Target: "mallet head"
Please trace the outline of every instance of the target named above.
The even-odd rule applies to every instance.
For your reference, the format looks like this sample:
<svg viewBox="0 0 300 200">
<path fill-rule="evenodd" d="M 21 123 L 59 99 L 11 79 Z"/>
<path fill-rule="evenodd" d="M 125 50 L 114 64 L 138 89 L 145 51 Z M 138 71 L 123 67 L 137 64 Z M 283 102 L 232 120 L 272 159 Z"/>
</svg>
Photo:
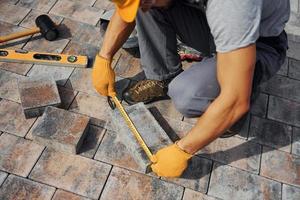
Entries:
<svg viewBox="0 0 300 200">
<path fill-rule="evenodd" d="M 37 17 L 35 21 L 37 27 L 40 28 L 41 35 L 47 40 L 52 41 L 58 38 L 59 32 L 56 25 L 50 18 L 48 15 L 41 15 Z"/>
</svg>

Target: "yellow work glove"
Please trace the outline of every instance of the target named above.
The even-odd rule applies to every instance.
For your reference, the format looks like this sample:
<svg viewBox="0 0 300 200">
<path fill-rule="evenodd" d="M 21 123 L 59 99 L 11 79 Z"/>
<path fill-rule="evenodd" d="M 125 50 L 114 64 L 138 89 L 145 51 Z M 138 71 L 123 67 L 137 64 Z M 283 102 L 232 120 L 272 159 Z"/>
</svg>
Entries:
<svg viewBox="0 0 300 200">
<path fill-rule="evenodd" d="M 190 154 L 185 152 L 181 149 L 179 147 L 177 144 L 174 144 L 169 146 L 158 151 L 154 156 L 156 162 L 151 165 L 152 171 L 156 173 L 158 176 L 167 177 L 173 177 L 173 178 L 181 176 L 181 175 L 187 167 L 188 165 L 188 161 L 193 155 Z"/>
<path fill-rule="evenodd" d="M 102 95 L 107 96 L 111 96 L 111 97 L 116 95 L 115 88 L 115 74 L 112 68 L 111 67 L 111 61 L 97 55 L 96 55 L 93 67 L 92 76 L 92 80 L 94 88 Z"/>
</svg>

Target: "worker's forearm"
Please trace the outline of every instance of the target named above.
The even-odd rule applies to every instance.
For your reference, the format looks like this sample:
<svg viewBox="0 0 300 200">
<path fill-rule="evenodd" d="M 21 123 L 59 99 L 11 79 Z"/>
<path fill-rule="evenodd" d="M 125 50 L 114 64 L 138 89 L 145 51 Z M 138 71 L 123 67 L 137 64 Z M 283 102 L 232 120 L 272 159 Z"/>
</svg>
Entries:
<svg viewBox="0 0 300 200">
<path fill-rule="evenodd" d="M 239 119 L 241 118 L 244 113 L 248 110 L 248 106 L 240 104 L 236 101 L 228 100 L 220 95 L 208 108 L 206 112 L 199 118 L 196 124 L 185 137 L 180 140 L 178 144 L 181 148 L 185 149 L 187 152 L 192 154 L 196 152 L 200 149 L 207 145 L 215 139 L 221 135 L 229 128 Z"/>
<path fill-rule="evenodd" d="M 124 22 L 121 18 L 117 12 L 115 12 L 115 13 L 111 19 L 109 24 L 105 35 L 104 38 L 102 47 L 99 53 L 99 55 L 105 58 L 110 59 L 114 56 L 117 51 L 121 48 L 124 43 L 128 38 L 132 32 L 135 26 L 135 22 L 129 23 Z"/>
</svg>

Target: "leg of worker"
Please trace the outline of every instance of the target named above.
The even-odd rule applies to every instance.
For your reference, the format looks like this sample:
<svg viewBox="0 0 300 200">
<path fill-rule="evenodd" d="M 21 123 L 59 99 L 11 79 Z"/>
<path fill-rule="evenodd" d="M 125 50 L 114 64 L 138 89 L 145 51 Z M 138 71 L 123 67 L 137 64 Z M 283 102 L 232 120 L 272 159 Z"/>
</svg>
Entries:
<svg viewBox="0 0 300 200">
<path fill-rule="evenodd" d="M 168 9 L 152 9 L 145 13 L 139 10 L 137 17 L 137 26 L 141 58 L 141 64 L 148 79 L 153 79 L 160 80 L 172 78 L 181 72 L 181 66 L 180 59 L 177 53 L 177 40 L 176 35 L 179 36 L 182 41 L 188 45 L 206 54 L 210 54 L 211 52 L 210 46 L 211 38 L 210 32 L 206 20 L 205 15 L 195 8 L 175 4 L 175 5 Z"/>
</svg>

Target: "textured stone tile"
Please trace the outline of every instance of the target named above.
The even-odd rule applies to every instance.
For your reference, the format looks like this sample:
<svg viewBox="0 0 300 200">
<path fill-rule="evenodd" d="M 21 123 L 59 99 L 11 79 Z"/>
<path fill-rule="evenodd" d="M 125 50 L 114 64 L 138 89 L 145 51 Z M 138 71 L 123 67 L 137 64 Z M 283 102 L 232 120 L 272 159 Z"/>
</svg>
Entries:
<svg viewBox="0 0 300 200">
<path fill-rule="evenodd" d="M 90 45 L 88 44 L 75 42 L 71 41 L 66 47 L 63 52 L 63 53 L 67 54 L 76 55 L 81 55 L 88 56 L 89 60 L 94 59 L 96 54 L 98 53 L 99 49 L 100 48 L 94 45 Z M 91 66 L 91 63 L 89 63 L 89 66 Z"/>
<path fill-rule="evenodd" d="M 70 76 L 74 69 L 75 68 L 69 67 L 54 66 L 46 65 L 34 65 L 31 69 L 27 75 L 27 76 L 31 77 L 48 78 L 52 78 L 56 81 L 58 85 L 65 85 L 65 84 Z"/>
<path fill-rule="evenodd" d="M 96 199 L 98 198 L 106 180 L 108 175 L 111 168 L 110 165 L 98 162 L 79 156 L 53 151 L 49 149 L 46 149 L 30 174 L 30 178 L 34 180 L 54 186 L 89 198 Z"/>
<path fill-rule="evenodd" d="M 268 95 L 262 93 L 261 92 L 255 102 L 251 105 L 251 112 L 250 110 L 251 114 L 252 114 L 256 116 L 265 118 L 267 113 L 267 107 L 268 99 Z"/>
<path fill-rule="evenodd" d="M 13 102 L 5 100 L 1 100 L 3 101 L 0 101 L 0 131 L 1 131 L 13 134 L 22 137 L 24 137 L 32 125 L 34 123 L 35 119 L 26 119 L 23 113 L 23 110 L 20 104 Z"/>
<path fill-rule="evenodd" d="M 199 151 L 198 154 L 201 156 L 215 160 L 224 164 L 226 164 L 254 173 L 258 174 L 259 170 L 260 159 L 261 149 L 261 145 L 253 143 L 237 137 L 232 137 L 230 138 L 226 138 L 224 139 L 220 138 L 214 141 Z"/>
<path fill-rule="evenodd" d="M 0 169 L 7 172 L 12 173 L 25 177 L 29 174 L 32 168 L 39 157 L 44 148 L 44 147 L 19 137 L 4 133 L 0 137 L 1 138 L 0 143 Z"/>
<path fill-rule="evenodd" d="M 240 170 L 236 169 L 232 167 L 223 165 L 215 164 L 212 173 L 208 194 L 222 199 L 241 200 L 239 199 L 247 200 L 258 199 L 281 200 L 281 184 L 277 182 Z"/>
<path fill-rule="evenodd" d="M 60 189 L 56 191 L 52 199 L 53 200 L 89 200 L 89 199 L 75 194 L 61 190 Z"/>
<path fill-rule="evenodd" d="M 18 25 L 25 17 L 30 11 L 30 9 L 19 7 L 21 6 L 14 5 L 9 3 L 1 2 L 0 13 L 1 13 L 0 18 L 1 22 L 2 21 L 16 25 Z"/>
<path fill-rule="evenodd" d="M 20 75 L 3 70 L 0 69 L 0 98 L 6 99 L 17 102 L 20 102 L 20 97 L 18 89 L 18 83 L 17 85 L 18 80 L 25 79 L 25 77 Z"/>
<path fill-rule="evenodd" d="M 35 199 L 36 200 L 50 200 L 53 195 L 55 191 L 55 188 L 44 184 L 39 183 L 23 178 L 14 175 L 10 175 L 4 183 L 2 187 L 0 189 L 0 199 L 11 200 Z"/>
<path fill-rule="evenodd" d="M 278 75 L 277 75 L 272 78 L 262 87 L 262 91 L 272 95 L 281 97 L 286 98 L 291 100 L 300 102 L 300 81 L 291 79 L 290 78 Z"/>
<path fill-rule="evenodd" d="M 56 0 L 21 0 L 18 2 L 18 6 L 19 4 L 20 6 L 33 9 L 45 12 L 48 12 L 51 8 L 55 4 Z"/>
<path fill-rule="evenodd" d="M 189 162 L 188 168 L 185 171 L 182 175 L 181 178 L 164 179 L 182 186 L 186 188 L 188 188 L 201 192 L 206 193 L 208 189 L 210 174 L 212 166 L 212 161 L 204 158 L 200 158 L 196 156 L 194 156 Z"/>
<path fill-rule="evenodd" d="M 74 91 L 61 86 L 58 86 L 58 90 L 61 100 L 61 105 L 59 107 L 63 109 L 68 110 L 68 109 L 76 96 L 79 93 L 76 91 Z"/>
<path fill-rule="evenodd" d="M 90 117 L 91 117 L 91 119 L 90 123 L 98 126 L 105 127 L 106 127 L 108 122 L 109 122 L 111 117 L 109 115 L 110 110 L 111 110 L 107 102 L 107 98 L 105 97 L 99 96 L 95 96 L 79 92 L 69 109 L 70 110 L 74 112 L 86 115 Z"/>
<path fill-rule="evenodd" d="M 62 24 L 61 28 L 67 27 L 68 31 L 61 30 L 61 35 L 59 35 L 63 38 L 69 38 L 74 42 L 76 42 L 82 44 L 90 45 L 99 47 L 102 42 L 103 39 L 101 35 L 99 27 L 95 27 L 95 26 L 89 24 L 83 23 L 69 19 L 65 19 Z"/>
<path fill-rule="evenodd" d="M 113 3 L 109 1 L 97 0 L 94 5 L 94 7 L 95 7 L 105 10 L 109 10 L 114 8 L 114 4 Z"/>
<path fill-rule="evenodd" d="M 30 12 L 24 19 L 21 23 L 20 26 L 27 28 L 31 28 L 36 26 L 35 21 L 37 17 L 41 15 L 46 14 L 46 13 L 36 10 L 31 10 Z M 63 19 L 62 17 L 51 14 L 47 14 L 56 25 L 57 23 L 57 25 L 61 23 Z"/>
<path fill-rule="evenodd" d="M 289 58 L 286 58 L 284 63 L 281 67 L 279 71 L 276 73 L 283 76 L 287 76 L 288 74 L 289 62 Z"/>
<path fill-rule="evenodd" d="M 80 149 L 79 150 L 79 155 L 81 155 L 88 158 L 93 158 L 104 135 L 106 130 L 100 127 L 90 125 L 89 129 Z"/>
<path fill-rule="evenodd" d="M 157 101 L 146 106 L 149 108 L 154 107 L 155 107 L 159 113 L 163 116 L 164 116 L 177 120 L 182 120 L 183 118 L 182 114 L 178 111 L 176 109 L 172 101 L 170 100 L 163 100 L 161 101 Z"/>
<path fill-rule="evenodd" d="M 130 54 L 124 50 L 121 50 L 120 53 L 121 54 L 119 59 L 117 63 L 116 64 L 114 69 L 117 75 L 125 78 L 129 78 L 133 77 L 138 74 L 142 72 L 142 70 L 140 66 L 140 60 L 139 58 L 135 58 Z"/>
<path fill-rule="evenodd" d="M 117 200 L 126 199 L 141 199 L 145 200 L 160 199 L 168 199 L 177 200 L 175 199 L 181 200 L 183 193 L 183 188 L 177 185 L 159 180 L 159 179 L 143 175 L 138 173 L 125 170 L 120 168 L 114 167 L 110 175 L 103 192 L 101 196 L 101 200 L 113 199 Z"/>
<path fill-rule="evenodd" d="M 25 45 L 24 49 L 30 51 L 40 52 L 55 53 L 62 53 L 62 52 L 68 43 L 70 41 L 67 39 L 58 39 L 53 41 L 49 41 L 45 39 L 41 36 L 40 35 L 36 35 Z"/>
<path fill-rule="evenodd" d="M 292 141 L 293 139 L 292 148 L 292 153 L 300 156 L 300 128 L 298 128 L 294 127 L 293 130 L 293 137 Z"/>
<path fill-rule="evenodd" d="M 285 151 L 289 153 L 291 148 L 292 132 L 292 127 L 287 125 L 270 120 L 256 117 L 253 116 L 251 121 L 249 138 L 253 141 L 256 142 L 261 143 L 259 144 L 270 146 L 280 150 Z"/>
<path fill-rule="evenodd" d="M 221 199 L 208 196 L 202 193 L 194 191 L 190 189 L 186 188 L 184 193 L 183 200 L 221 200 Z"/>
<path fill-rule="evenodd" d="M 300 199 L 300 188 L 293 187 L 288 185 L 283 184 L 282 195 L 282 199 L 285 200 L 293 200 Z"/>
<path fill-rule="evenodd" d="M 50 78 L 51 79 L 45 78 L 43 79 L 39 77 L 35 77 L 27 80 L 19 80 L 18 85 L 20 95 L 21 103 L 26 118 L 28 118 L 37 117 L 43 114 L 44 111 L 47 106 L 58 106 L 62 103 L 61 102 L 57 87 L 55 80 Z"/>
<path fill-rule="evenodd" d="M 7 49 L 18 49 L 23 47 L 25 43 L 29 40 L 30 36 L 26 36 L 28 37 L 25 37 L 10 41 L 6 42 L 0 44 L 0 48 L 2 49 L 6 48 Z M 3 36 L 5 36 L 14 33 L 26 30 L 26 29 L 21 27 L 4 22 L 0 21 L 1 30 L 0 31 L 0 35 Z"/>
<path fill-rule="evenodd" d="M 300 186 L 300 170 L 299 172 L 300 165 L 300 157 L 291 154 L 276 150 L 273 149 L 268 147 L 263 147 L 263 151 L 261 165 L 261 170 L 260 174 L 263 176 L 285 183 L 293 185 Z"/>
<path fill-rule="evenodd" d="M 8 175 L 7 173 L 0 171 L 0 187 L 5 180 Z"/>
<path fill-rule="evenodd" d="M 290 58 L 300 60 L 300 40 L 299 42 L 297 41 L 293 41 L 289 40 L 289 50 L 287 52 L 287 56 Z"/>
<path fill-rule="evenodd" d="M 86 135 L 88 131 L 88 127 L 89 118 L 85 116 L 53 107 L 47 107 L 42 117 L 40 118 L 38 123 L 34 129 L 32 130 L 32 134 L 35 141 L 46 146 L 50 147 L 63 151 L 76 154 L 79 150 Z"/>
<path fill-rule="evenodd" d="M 87 93 L 93 95 L 97 96 L 99 95 L 97 91 L 95 90 L 93 85 L 92 82 L 92 69 L 88 68 L 90 69 L 75 68 L 74 72 L 71 75 L 68 81 L 67 82 L 66 87 L 71 89 Z"/>
<path fill-rule="evenodd" d="M 33 65 L 31 64 L 12 63 L 2 62 L 0 62 L 0 69 L 3 69 L 7 71 L 15 73 L 21 75 L 26 75 L 29 70 L 30 70 Z"/>
<path fill-rule="evenodd" d="M 293 125 L 300 127 L 300 103 L 295 102 L 280 98 L 272 96 L 271 95 L 269 99 L 268 118 L 271 119 L 281 122 Z"/>
<path fill-rule="evenodd" d="M 59 0 L 51 10 L 50 13 L 68 18 L 75 19 L 78 21 L 86 23 L 93 25 L 96 25 L 100 18 L 103 11 L 100 9 L 93 7 L 84 5 L 80 3 L 67 0 Z"/>
<path fill-rule="evenodd" d="M 146 108 L 144 104 L 140 103 L 129 107 L 126 110 L 129 116 L 147 145 L 150 150 L 154 153 L 161 148 L 166 146 L 172 143 L 170 139 L 164 131 L 159 125 L 148 109 Z M 149 165 L 149 159 L 147 158 L 145 153 L 138 143 L 121 115 L 117 109 L 111 113 L 112 117 L 111 117 L 113 128 L 120 136 L 123 139 L 121 139 L 129 150 L 133 157 L 139 165 L 145 173 L 146 169 L 148 163 Z"/>
<path fill-rule="evenodd" d="M 300 80 L 300 61 L 298 60 L 290 59 L 289 70 L 289 77 Z"/>
</svg>

